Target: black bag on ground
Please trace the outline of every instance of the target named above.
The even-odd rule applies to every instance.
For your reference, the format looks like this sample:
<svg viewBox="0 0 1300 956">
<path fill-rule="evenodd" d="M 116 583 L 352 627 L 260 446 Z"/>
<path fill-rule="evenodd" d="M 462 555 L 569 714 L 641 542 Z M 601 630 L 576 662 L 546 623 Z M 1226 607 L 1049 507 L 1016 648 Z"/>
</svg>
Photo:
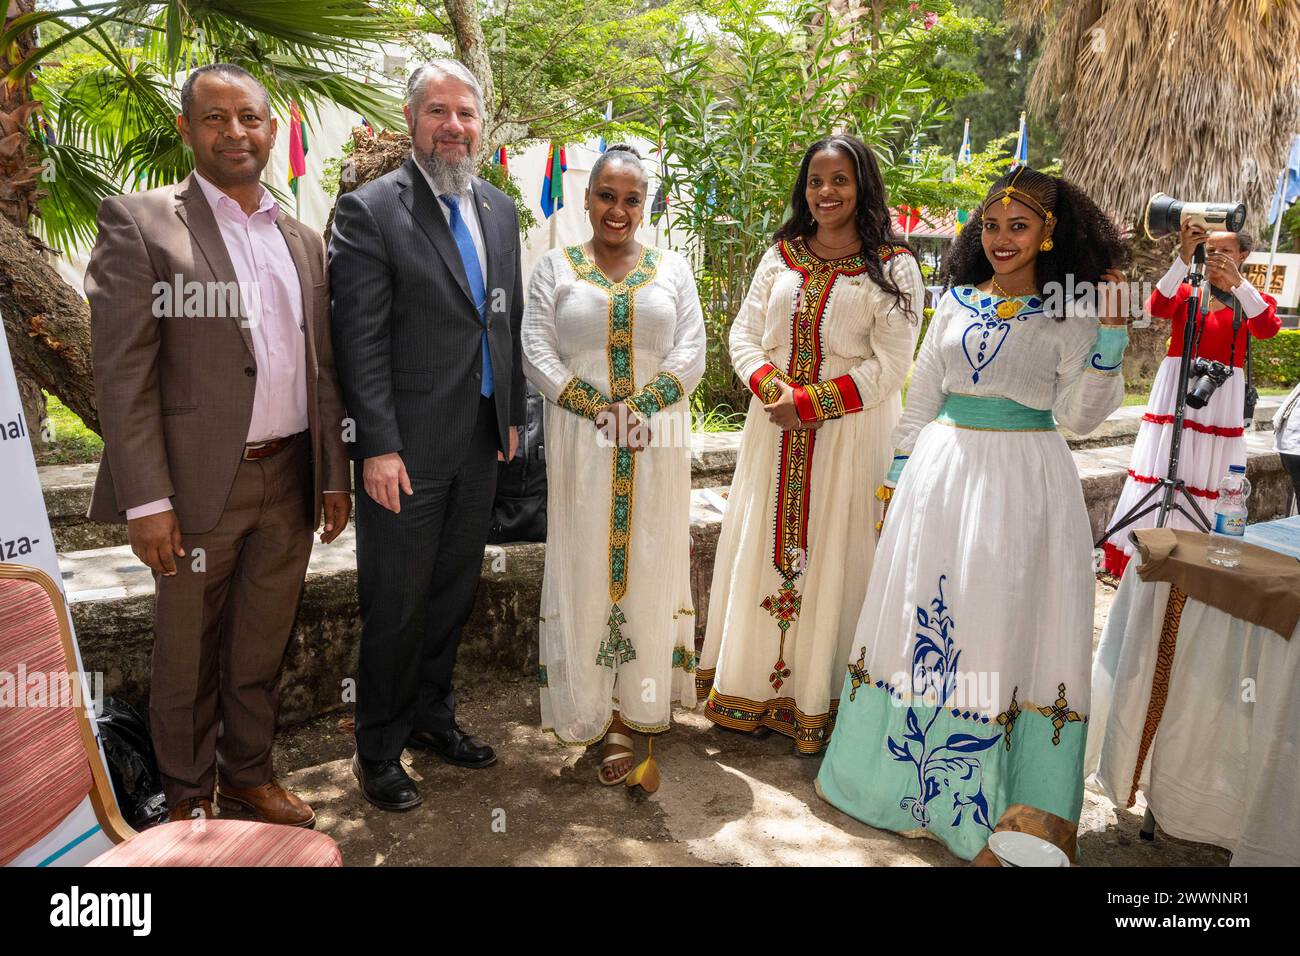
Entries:
<svg viewBox="0 0 1300 956">
<path fill-rule="evenodd" d="M 526 383 L 526 424 L 520 428 L 518 453 L 512 461 L 497 464 L 499 469 L 497 489 L 488 541 L 493 544 L 513 542 L 543 542 L 546 538 L 547 485 L 543 420 L 545 399 L 530 383 Z"/>
<path fill-rule="evenodd" d="M 147 721 L 129 704 L 108 696 L 96 720 L 97 728 L 107 761 L 111 780 L 118 804 L 123 816 L 132 827 L 138 830 L 164 821 L 167 813 L 166 802 Z"/>
</svg>

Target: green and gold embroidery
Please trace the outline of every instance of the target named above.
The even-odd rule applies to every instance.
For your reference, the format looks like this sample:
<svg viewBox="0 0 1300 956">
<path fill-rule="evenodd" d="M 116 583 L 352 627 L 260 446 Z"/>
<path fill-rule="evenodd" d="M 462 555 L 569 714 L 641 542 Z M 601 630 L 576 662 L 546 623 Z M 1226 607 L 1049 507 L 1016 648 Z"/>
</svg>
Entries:
<svg viewBox="0 0 1300 956">
<path fill-rule="evenodd" d="M 590 384 L 575 376 L 566 384 L 557 401 L 558 405 L 581 416 L 594 421 L 600 411 L 610 403 L 608 398 Z"/>
<path fill-rule="evenodd" d="M 605 291 L 609 299 L 607 360 L 612 401 L 623 401 L 630 405 L 635 391 L 635 373 L 632 348 L 636 291 L 653 281 L 661 258 L 659 251 L 645 246 L 636 265 L 621 282 L 613 282 L 592 262 L 588 260 L 581 245 L 565 247 L 565 255 L 577 277 Z M 607 621 L 608 633 L 597 654 L 596 664 L 612 667 L 636 658 L 635 648 L 622 632 L 626 619 L 619 603 L 626 594 L 629 577 L 635 471 L 635 456 L 628 448 L 612 448 L 608 580 L 611 609 Z M 661 398 L 667 398 L 674 383 L 680 394 L 680 382 L 662 383 L 663 373 L 650 384 L 659 389 Z"/>
<path fill-rule="evenodd" d="M 693 649 L 689 649 L 681 645 L 674 647 L 672 661 L 672 667 L 683 669 L 686 673 L 690 673 L 695 670 L 698 663 L 698 656 Z"/>
<path fill-rule="evenodd" d="M 685 390 L 679 379 L 670 372 L 661 371 L 654 379 L 626 400 L 626 404 L 630 407 L 643 419 L 647 419 L 657 412 L 679 401 L 685 394 Z"/>
</svg>

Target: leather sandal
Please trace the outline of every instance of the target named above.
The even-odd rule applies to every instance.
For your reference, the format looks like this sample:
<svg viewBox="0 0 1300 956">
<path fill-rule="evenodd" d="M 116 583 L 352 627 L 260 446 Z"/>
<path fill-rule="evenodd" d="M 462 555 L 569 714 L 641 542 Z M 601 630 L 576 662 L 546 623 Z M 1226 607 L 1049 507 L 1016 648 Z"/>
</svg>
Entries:
<svg viewBox="0 0 1300 956">
<path fill-rule="evenodd" d="M 607 786 L 613 786 L 624 782 L 633 769 L 634 763 L 633 739 L 624 734 L 611 731 L 605 735 L 604 742 L 605 753 L 602 757 L 597 769 L 597 775 L 600 783 Z M 630 765 L 618 778 L 611 779 L 602 772 L 606 767 L 620 761 L 628 761 Z M 611 747 L 620 748 L 615 751 L 611 751 Z"/>
</svg>

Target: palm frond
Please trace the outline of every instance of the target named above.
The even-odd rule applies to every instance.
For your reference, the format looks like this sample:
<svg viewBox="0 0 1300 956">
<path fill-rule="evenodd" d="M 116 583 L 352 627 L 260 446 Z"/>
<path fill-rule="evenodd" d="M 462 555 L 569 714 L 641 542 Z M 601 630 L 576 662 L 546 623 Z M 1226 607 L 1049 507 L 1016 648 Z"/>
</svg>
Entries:
<svg viewBox="0 0 1300 956">
<path fill-rule="evenodd" d="M 1266 208 L 1293 134 L 1300 129 L 1300 4 L 1290 0 L 1225 0 L 1217 4 L 1187 4 L 1178 0 L 1076 0 L 1051 4 L 1044 51 L 1029 87 L 1030 108 L 1041 115 L 1054 112 L 1061 135 L 1063 171 L 1105 208 L 1132 221 L 1139 216 L 1150 193 L 1159 190 L 1196 199 L 1244 201 L 1256 223 Z M 1046 8 L 1044 0 L 1012 0 L 1012 12 Z"/>
<path fill-rule="evenodd" d="M 42 187 L 47 196 L 41 201 L 39 218 L 35 220 L 36 231 L 46 243 L 55 248 L 62 249 L 89 245 L 95 238 L 95 219 L 100 202 L 106 197 L 118 194 L 121 190 L 114 174 L 95 153 L 67 143 L 47 143 L 42 139 L 33 137 L 33 149 L 48 174 L 42 176 Z"/>
</svg>

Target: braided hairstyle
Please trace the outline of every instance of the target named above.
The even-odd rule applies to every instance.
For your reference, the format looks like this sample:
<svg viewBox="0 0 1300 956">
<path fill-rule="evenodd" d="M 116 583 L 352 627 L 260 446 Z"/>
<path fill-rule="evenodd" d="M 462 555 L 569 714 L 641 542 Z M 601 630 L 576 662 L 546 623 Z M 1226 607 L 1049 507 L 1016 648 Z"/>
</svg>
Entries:
<svg viewBox="0 0 1300 956">
<path fill-rule="evenodd" d="M 957 238 L 947 258 L 943 272 L 945 288 L 983 283 L 994 275 L 993 265 L 985 254 L 982 242 L 984 206 L 1010 191 L 1026 195 L 1025 205 L 1039 215 L 1045 210 L 1055 217 L 1056 225 L 1052 233 L 1053 249 L 1037 253 L 1035 260 L 1036 284 L 1041 291 L 1050 285 L 1067 290 L 1066 275 L 1072 276 L 1076 288 L 1085 283 L 1096 287 L 1105 271 L 1127 265 L 1129 253 L 1114 222 L 1078 187 L 1067 180 L 1051 176 L 1027 167 L 1016 167 L 1004 174 L 990 189 L 983 204 L 971 216 Z M 1060 322 L 1066 318 L 1068 310 L 1063 308 L 1055 317 Z M 1076 292 L 1076 299 L 1086 294 L 1088 285 Z"/>
<path fill-rule="evenodd" d="M 881 246 L 902 247 L 914 255 L 914 250 L 895 232 L 886 201 L 886 192 L 883 177 L 874 155 L 860 139 L 851 135 L 840 134 L 820 139 L 813 143 L 804 154 L 790 200 L 791 216 L 774 232 L 773 241 L 808 239 L 817 233 L 817 225 L 808 203 L 806 193 L 811 159 L 823 150 L 839 151 L 852 159 L 856 173 L 857 201 L 855 223 L 862 243 L 861 254 L 868 275 L 879 287 L 892 296 L 897 307 L 905 309 L 907 296 L 885 271 L 878 253 Z"/>
</svg>

